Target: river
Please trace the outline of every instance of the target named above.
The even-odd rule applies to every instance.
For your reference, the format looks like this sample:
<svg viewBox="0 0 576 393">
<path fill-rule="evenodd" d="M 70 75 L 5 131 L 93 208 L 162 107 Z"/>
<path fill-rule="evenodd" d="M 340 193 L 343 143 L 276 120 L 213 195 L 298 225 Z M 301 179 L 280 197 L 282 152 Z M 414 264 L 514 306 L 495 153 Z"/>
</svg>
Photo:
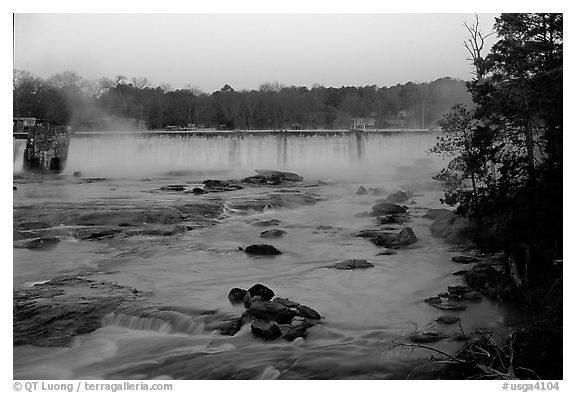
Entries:
<svg viewBox="0 0 576 393">
<path fill-rule="evenodd" d="M 237 179 L 253 175 L 255 169 L 273 169 L 297 172 L 309 186 L 301 189 L 318 197 L 318 203 L 250 211 L 230 209 L 214 224 L 172 236 L 135 236 L 118 240 L 82 240 L 64 235 L 56 247 L 46 250 L 14 249 L 14 288 L 25 288 L 61 275 L 90 273 L 93 277 L 144 291 L 150 304 L 189 310 L 208 310 L 239 315 L 244 307 L 231 305 L 226 297 L 232 287 L 248 288 L 256 283 L 266 284 L 280 296 L 309 305 L 322 314 L 323 322 L 310 329 L 307 339 L 288 342 L 283 340 L 265 341 L 253 336 L 247 324 L 235 336 L 223 336 L 206 328 L 205 312 L 189 313 L 166 322 L 136 317 L 107 316 L 101 328 L 75 337 L 70 346 L 15 345 L 14 350 L 14 379 L 204 379 L 405 378 L 416 375 L 413 370 L 430 356 L 430 352 L 399 347 L 393 345 L 416 329 L 443 331 L 448 338 L 432 345 L 451 353 L 461 344 L 455 338 L 461 331 L 460 325 L 440 325 L 434 320 L 444 313 L 422 301 L 462 281 L 451 273 L 462 267 L 452 262 L 451 246 L 430 235 L 431 220 L 422 217 L 429 208 L 439 208 L 442 191 L 432 177 L 446 162 L 425 152 L 436 140 L 430 132 L 337 135 L 235 135 L 214 137 L 186 136 L 109 136 L 73 137 L 65 171 L 61 176 L 25 176 L 15 157 L 14 170 L 18 190 L 14 192 L 14 212 L 33 206 L 99 206 L 151 204 L 168 205 L 186 200 L 201 200 L 215 196 L 158 191 L 160 187 L 172 184 L 199 184 L 205 179 Z M 357 214 L 368 211 L 376 200 L 398 189 L 414 192 L 414 203 L 409 202 L 410 223 L 419 241 L 393 255 L 377 255 L 379 248 L 353 234 L 372 225 L 374 219 Z M 469 304 L 460 315 L 465 333 L 481 329 L 504 331 L 513 313 L 504 305 L 486 299 Z M 277 219 L 287 234 L 279 239 L 259 239 L 262 228 L 251 225 L 255 220 Z M 239 251 L 238 247 L 264 242 L 278 247 L 284 254 L 272 257 L 253 257 Z M 325 268 L 336 262 L 351 258 L 366 259 L 375 265 L 372 269 L 345 271 Z M 217 194 L 223 199 L 249 198 L 266 192 L 267 187 L 246 187 L 242 190 Z M 360 186 L 380 190 L 362 195 L 355 193 Z M 13 153 L 20 160 L 22 144 Z M 81 170 L 82 178 L 71 176 Z"/>
</svg>

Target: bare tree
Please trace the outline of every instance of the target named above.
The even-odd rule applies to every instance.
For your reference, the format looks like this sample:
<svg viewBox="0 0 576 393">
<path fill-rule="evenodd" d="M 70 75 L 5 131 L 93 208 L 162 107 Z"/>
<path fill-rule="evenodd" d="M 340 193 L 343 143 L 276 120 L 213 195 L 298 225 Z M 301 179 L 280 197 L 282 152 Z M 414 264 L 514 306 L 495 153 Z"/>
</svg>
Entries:
<svg viewBox="0 0 576 393">
<path fill-rule="evenodd" d="M 147 78 L 143 76 L 139 77 L 134 77 L 130 80 L 133 86 L 139 89 L 143 89 L 151 86 L 151 84 Z"/>
<path fill-rule="evenodd" d="M 486 74 L 486 69 L 485 58 L 481 55 L 484 48 L 486 38 L 496 34 L 493 32 L 484 35 L 480 29 L 478 16 L 476 13 L 474 22 L 470 25 L 466 22 L 463 23 L 471 36 L 463 43 L 470 56 L 467 60 L 471 61 L 475 68 L 474 74 L 477 80 L 482 79 Z"/>
</svg>

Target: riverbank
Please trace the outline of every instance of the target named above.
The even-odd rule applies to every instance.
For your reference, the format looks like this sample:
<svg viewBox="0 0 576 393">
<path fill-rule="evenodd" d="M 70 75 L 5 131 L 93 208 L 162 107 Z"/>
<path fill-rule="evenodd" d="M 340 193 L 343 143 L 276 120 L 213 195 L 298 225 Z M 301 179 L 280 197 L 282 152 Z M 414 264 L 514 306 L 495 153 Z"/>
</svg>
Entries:
<svg viewBox="0 0 576 393">
<path fill-rule="evenodd" d="M 452 273 L 463 277 L 467 287 L 461 290 L 459 296 L 464 296 L 472 291 L 495 301 L 506 301 L 512 304 L 526 316 L 519 323 L 509 327 L 508 337 L 501 342 L 495 341 L 491 335 L 484 332 L 470 336 L 454 357 L 450 357 L 447 370 L 448 375 L 454 372 L 457 378 L 504 379 L 540 379 L 563 380 L 563 278 L 561 261 L 542 271 L 537 281 L 528 283 L 519 281 L 517 267 L 513 256 L 509 250 L 494 252 L 494 247 L 490 246 L 490 253 L 476 246 L 475 240 L 488 238 L 482 228 L 472 221 L 458 216 L 452 212 L 436 211 L 437 216 L 432 226 L 433 233 L 452 243 L 456 240 L 462 245 L 457 248 L 464 252 L 461 256 L 454 257 L 453 261 L 462 264 L 467 268 Z"/>
</svg>

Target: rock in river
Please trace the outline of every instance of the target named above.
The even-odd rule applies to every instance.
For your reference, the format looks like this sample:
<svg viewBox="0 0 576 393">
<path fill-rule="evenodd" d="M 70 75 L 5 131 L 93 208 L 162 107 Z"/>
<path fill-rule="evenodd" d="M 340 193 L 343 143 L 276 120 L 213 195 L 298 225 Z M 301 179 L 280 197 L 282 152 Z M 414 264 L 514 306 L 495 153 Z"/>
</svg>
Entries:
<svg viewBox="0 0 576 393">
<path fill-rule="evenodd" d="M 254 170 L 258 175 L 268 177 L 266 178 L 271 178 L 275 177 L 281 179 L 281 180 L 294 181 L 302 181 L 303 177 L 295 173 L 281 171 L 261 169 Z"/>
<path fill-rule="evenodd" d="M 246 253 L 256 255 L 278 255 L 283 253 L 275 247 L 271 245 L 263 244 L 254 244 L 256 245 L 251 245 L 245 248 L 244 251 Z"/>
<path fill-rule="evenodd" d="M 281 330 L 275 322 L 270 321 L 258 320 L 259 319 L 252 321 L 251 329 L 252 333 L 256 336 L 266 339 L 273 339 L 281 336 L 282 334 Z"/>
<path fill-rule="evenodd" d="M 348 260 L 341 262 L 337 263 L 331 267 L 336 269 L 345 270 L 364 269 L 374 267 L 374 265 L 370 263 L 365 260 L 359 259 L 350 259 L 352 260 Z"/>
<path fill-rule="evenodd" d="M 272 229 L 262 232 L 260 235 L 261 238 L 276 238 L 281 237 L 288 232 L 285 232 L 287 231 L 276 229 Z"/>
<path fill-rule="evenodd" d="M 401 203 L 406 201 L 410 199 L 413 195 L 411 192 L 407 191 L 397 191 L 386 198 L 387 201 L 395 203 Z"/>
<path fill-rule="evenodd" d="M 436 296 L 434 297 L 426 298 L 425 301 L 426 303 L 431 304 L 438 304 L 442 303 L 442 299 L 440 297 Z"/>
<path fill-rule="evenodd" d="M 396 234 L 384 231 L 378 230 L 372 230 L 362 231 L 356 236 L 364 237 L 368 238 L 372 243 L 378 246 L 383 246 L 389 248 L 396 248 L 408 246 L 416 242 L 417 242 L 417 238 L 413 230 L 408 227 L 404 227 L 400 232 Z"/>
<path fill-rule="evenodd" d="M 261 296 L 263 300 L 269 301 L 273 298 L 275 294 L 274 291 L 264 285 L 260 284 L 256 284 L 250 288 L 247 292 L 248 293 L 250 297 L 259 296 Z"/>
<path fill-rule="evenodd" d="M 183 185 L 168 185 L 160 188 L 160 190 L 165 191 L 174 191 L 178 192 L 183 191 L 187 188 Z"/>
<path fill-rule="evenodd" d="M 299 317 L 294 317 L 291 322 L 289 330 L 282 336 L 285 340 L 292 341 L 300 337 L 305 338 L 307 335 L 307 329 L 315 325 L 314 323 L 305 318 Z"/>
<path fill-rule="evenodd" d="M 279 303 L 285 306 L 290 308 L 294 308 L 301 305 L 300 304 L 300 303 L 295 302 L 288 299 L 277 297 L 271 301 Z"/>
<path fill-rule="evenodd" d="M 280 220 L 275 219 L 271 219 L 269 220 L 265 220 L 252 222 L 252 225 L 256 226 L 267 227 L 272 226 L 276 226 L 280 224 L 281 223 Z"/>
<path fill-rule="evenodd" d="M 245 290 L 240 288 L 232 288 L 229 293 L 228 295 L 228 299 L 233 303 L 242 303 L 245 297 L 248 293 L 249 292 Z"/>
<path fill-rule="evenodd" d="M 21 244 L 18 244 L 13 247 L 18 248 L 23 248 L 37 250 L 43 250 L 52 248 L 56 246 L 60 241 L 57 237 L 45 237 L 43 238 L 39 238 L 28 241 Z"/>
<path fill-rule="evenodd" d="M 456 323 L 460 321 L 460 318 L 456 316 L 448 315 L 442 315 L 435 320 L 438 322 L 444 324 L 452 324 Z"/>
<path fill-rule="evenodd" d="M 414 232 L 411 228 L 407 227 L 404 227 L 396 236 L 395 242 L 396 242 L 398 246 L 403 246 L 410 245 L 416 242 L 417 242 L 417 238 Z"/>
<path fill-rule="evenodd" d="M 360 186 L 356 192 L 357 195 L 366 195 L 368 193 L 367 189 L 363 186 Z"/>
<path fill-rule="evenodd" d="M 98 282 L 81 277 L 63 276 L 42 284 L 38 284 L 28 288 L 13 289 L 13 341 L 14 345 L 28 344 L 42 346 L 64 346 L 69 344 L 76 335 L 89 333 L 101 327 L 104 316 L 112 312 L 122 303 L 134 299 L 140 293 L 134 289 L 107 282 Z"/>
<path fill-rule="evenodd" d="M 303 305 L 300 305 L 296 307 L 296 308 L 298 312 L 298 316 L 305 318 L 314 319 L 321 319 L 321 315 L 315 310 L 307 306 Z"/>
<path fill-rule="evenodd" d="M 259 319 L 267 321 L 275 321 L 279 323 L 289 323 L 293 317 L 297 315 L 297 312 L 276 302 L 266 301 L 258 301 L 251 304 L 248 310 L 248 314 L 255 319 Z"/>
<path fill-rule="evenodd" d="M 375 205 L 371 208 L 374 215 L 378 216 L 390 214 L 401 214 L 406 212 L 407 207 L 398 205 L 393 203 L 391 203 L 385 200 L 377 200 Z"/>
</svg>

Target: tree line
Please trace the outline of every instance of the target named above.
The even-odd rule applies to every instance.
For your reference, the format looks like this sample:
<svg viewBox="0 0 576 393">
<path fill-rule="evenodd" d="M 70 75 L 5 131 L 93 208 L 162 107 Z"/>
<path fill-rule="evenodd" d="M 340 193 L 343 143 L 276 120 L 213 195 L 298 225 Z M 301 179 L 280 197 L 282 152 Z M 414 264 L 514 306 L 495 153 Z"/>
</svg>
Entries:
<svg viewBox="0 0 576 393">
<path fill-rule="evenodd" d="M 442 132 L 432 151 L 452 158 L 450 163 L 436 178 L 444 183 L 445 194 L 444 202 L 457 207 L 457 212 L 470 218 L 477 225 L 476 244 L 487 251 L 503 250 L 506 262 L 504 272 L 505 281 L 499 283 L 503 296 L 510 296 L 525 305 L 527 320 L 522 328 L 513 333 L 518 340 L 509 339 L 507 353 L 516 352 L 517 364 L 543 379 L 562 379 L 563 285 L 562 263 L 563 250 L 563 14 L 502 14 L 496 21 L 494 28 L 499 39 L 487 54 L 482 53 L 487 35 L 480 31 L 477 22 L 469 26 L 470 38 L 466 43 L 475 72 L 475 78 L 467 84 L 476 106 L 458 105 L 440 121 Z"/>
<path fill-rule="evenodd" d="M 112 79 L 87 80 L 73 71 L 62 72 L 45 79 L 36 76 L 26 71 L 16 70 L 14 74 L 13 107 L 15 117 L 33 117 L 42 119 L 54 125 L 71 125 L 75 130 L 104 129 L 123 127 L 139 129 L 163 129 L 167 127 L 201 127 L 234 130 L 273 129 L 288 129 L 295 127 L 306 129 L 348 129 L 354 117 L 374 118 L 376 128 L 431 128 L 454 105 L 461 102 L 472 104 L 471 95 L 467 92 L 465 82 L 447 77 L 426 83 L 416 83 L 410 82 L 389 87 L 367 86 L 362 87 L 344 86 L 339 88 L 316 85 L 312 87 L 285 86 L 277 82 L 266 82 L 256 90 L 236 90 L 227 83 L 219 90 L 209 94 L 189 85 L 181 89 L 172 89 L 166 83 L 155 87 L 146 77 L 130 78 L 120 75 Z"/>
<path fill-rule="evenodd" d="M 456 206 L 461 214 L 467 215 L 492 228 L 494 236 L 491 240 L 503 245 L 510 245 L 523 250 L 517 257 L 525 264 L 542 257 L 549 261 L 562 258 L 562 243 L 563 91 L 563 14 L 502 14 L 495 22 L 495 33 L 500 37 L 487 55 L 482 54 L 484 42 L 488 35 L 481 32 L 477 23 L 468 27 L 471 34 L 468 44 L 475 77 L 466 84 L 475 104 L 472 108 L 462 104 L 456 106 L 439 122 L 442 132 L 432 151 L 452 158 L 450 163 L 436 178 L 445 184 L 444 202 Z M 536 274 L 537 269 L 525 267 L 527 275 Z"/>
<path fill-rule="evenodd" d="M 503 271 L 498 274 L 498 297 L 514 299 L 524 306 L 524 320 L 521 327 L 510 331 L 508 342 L 500 350 L 509 355 L 507 367 L 501 374 L 511 378 L 521 372 L 524 378 L 561 379 L 563 362 L 563 275 L 562 271 L 563 249 L 563 14 L 524 14 L 503 14 L 496 19 L 493 32 L 483 33 L 479 28 L 478 19 L 467 27 L 470 34 L 465 44 L 474 70 L 474 77 L 467 85 L 475 106 L 458 105 L 439 122 L 442 131 L 431 151 L 450 158 L 449 165 L 435 178 L 444 184 L 444 202 L 457 207 L 456 212 L 476 223 L 475 242 L 484 251 L 503 251 Z M 483 50 L 486 38 L 494 33 L 499 38 L 486 55 Z M 484 358 L 474 355 L 477 362 L 494 363 L 494 355 Z"/>
</svg>

